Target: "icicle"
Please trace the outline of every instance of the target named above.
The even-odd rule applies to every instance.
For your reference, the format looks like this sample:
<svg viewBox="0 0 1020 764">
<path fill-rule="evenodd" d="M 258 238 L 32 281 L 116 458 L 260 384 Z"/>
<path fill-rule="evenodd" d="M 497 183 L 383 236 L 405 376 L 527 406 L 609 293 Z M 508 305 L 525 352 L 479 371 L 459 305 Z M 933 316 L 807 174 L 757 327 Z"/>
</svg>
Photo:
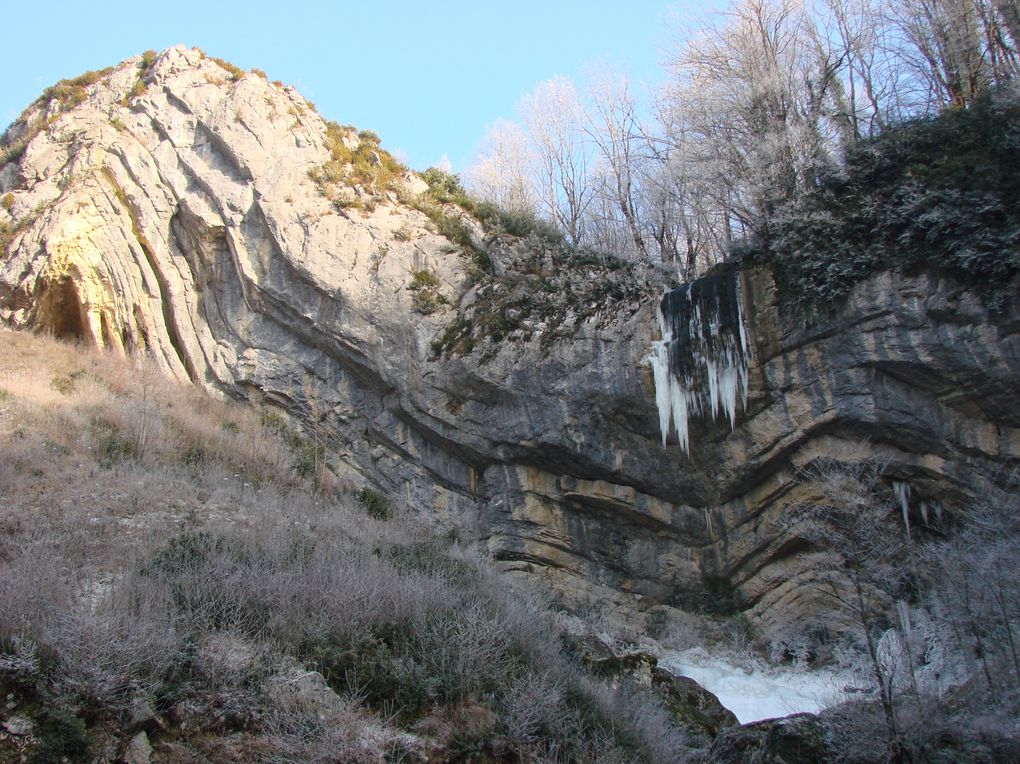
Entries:
<svg viewBox="0 0 1020 764">
<path fill-rule="evenodd" d="M 661 303 L 657 309 L 657 319 L 663 339 L 662 342 L 667 345 L 672 339 L 672 329 L 667 323 L 664 315 L 662 311 L 662 306 Z"/>
<path fill-rule="evenodd" d="M 929 526 L 929 508 L 928 503 L 924 500 L 922 500 L 919 505 L 920 512 L 924 526 Z"/>
<path fill-rule="evenodd" d="M 657 407 L 659 415 L 660 430 L 663 446 L 666 445 L 669 432 L 671 407 L 669 370 L 668 365 L 668 351 L 666 343 L 662 341 L 653 343 L 653 350 L 650 359 L 653 375 Z"/>
<path fill-rule="evenodd" d="M 750 356 L 750 348 L 746 328 L 744 322 L 739 277 L 737 282 L 736 321 L 738 329 L 739 345 L 738 353 L 740 362 L 732 364 L 738 370 L 739 376 L 738 384 L 741 392 L 741 408 L 746 408 L 747 400 L 748 366 L 748 360 Z M 735 427 L 735 406 L 734 412 L 731 416 L 731 429 Z M 734 403 L 736 397 L 734 393 Z"/>
<path fill-rule="evenodd" d="M 669 391 L 672 407 L 672 416 L 679 444 L 685 452 L 689 452 L 689 442 L 688 427 L 689 415 L 692 401 L 689 399 L 687 391 L 671 376 L 669 380 Z"/>
<path fill-rule="evenodd" d="M 710 413 L 713 419 L 726 417 L 735 430 L 738 407 L 744 409 L 747 403 L 748 367 L 750 348 L 743 316 L 739 273 L 727 273 L 696 280 L 665 294 L 660 304 L 657 316 L 662 336 L 661 340 L 653 343 L 648 361 L 652 367 L 661 432 L 665 445 L 671 419 L 681 448 L 689 454 L 689 418 Z"/>
<path fill-rule="evenodd" d="M 911 623 L 909 606 L 904 600 L 896 600 L 896 606 L 897 614 L 899 618 L 901 630 L 905 637 L 909 639 L 911 632 Z"/>
<path fill-rule="evenodd" d="M 738 387 L 741 377 L 738 371 L 738 363 L 730 357 L 726 362 L 718 376 L 718 380 L 716 385 L 723 410 L 731 422 L 731 432 L 735 427 L 737 407 L 737 395 Z M 717 408 L 713 406 L 713 417 L 717 412 Z"/>
<path fill-rule="evenodd" d="M 900 504 L 903 519 L 908 543 L 911 539 L 909 515 L 910 487 L 908 483 L 894 480 L 892 484 L 894 492 Z"/>
</svg>

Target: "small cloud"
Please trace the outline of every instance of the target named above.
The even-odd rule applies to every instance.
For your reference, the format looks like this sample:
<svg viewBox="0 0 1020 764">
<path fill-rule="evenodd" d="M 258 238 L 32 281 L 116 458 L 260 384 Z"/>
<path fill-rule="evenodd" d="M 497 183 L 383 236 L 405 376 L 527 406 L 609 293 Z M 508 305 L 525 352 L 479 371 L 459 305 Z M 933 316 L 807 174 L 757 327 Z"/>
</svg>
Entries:
<svg viewBox="0 0 1020 764">
<path fill-rule="evenodd" d="M 453 168 L 452 164 L 448 156 L 444 153 L 434 164 L 433 166 L 447 173 L 451 173 Z"/>
</svg>

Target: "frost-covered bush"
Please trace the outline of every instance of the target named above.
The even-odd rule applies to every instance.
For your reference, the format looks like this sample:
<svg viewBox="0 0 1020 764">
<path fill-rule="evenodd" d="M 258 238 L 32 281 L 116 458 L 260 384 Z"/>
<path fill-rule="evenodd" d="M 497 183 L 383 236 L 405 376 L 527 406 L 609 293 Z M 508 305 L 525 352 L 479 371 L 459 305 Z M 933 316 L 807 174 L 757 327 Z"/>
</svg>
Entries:
<svg viewBox="0 0 1020 764">
<path fill-rule="evenodd" d="M 951 109 L 935 117 L 912 120 L 848 148 L 843 165 L 825 171 L 816 188 L 779 208 L 762 241 L 752 246 L 747 255 L 772 261 L 785 304 L 795 312 L 809 316 L 827 310 L 861 280 L 884 269 L 941 271 L 977 289 L 993 306 L 1005 299 L 1005 288 L 1020 270 L 1020 130 L 1020 96 L 1010 87 L 987 93 L 966 109 Z"/>
<path fill-rule="evenodd" d="M 603 754 L 624 761 L 674 761 L 683 754 L 684 738 L 657 699 L 625 687 L 611 688 L 565 656 L 550 635 L 557 628 L 541 602 L 510 591 L 482 559 L 446 541 L 415 542 L 395 520 L 361 529 L 367 518 L 352 507 L 330 505 L 321 510 L 302 505 L 308 528 L 294 527 L 285 518 L 261 517 L 252 528 L 185 532 L 155 546 L 108 583 L 83 593 L 76 582 L 88 574 L 87 560 L 63 559 L 44 551 L 64 543 L 32 542 L 0 565 L 5 581 L 0 594 L 0 686 L 29 670 L 38 701 L 65 708 L 80 719 L 114 720 L 129 717 L 140 701 L 170 719 L 199 720 L 212 732 L 252 731 L 284 758 L 332 752 L 342 760 L 369 760 L 371 728 L 385 729 L 386 740 L 420 728 L 447 730 L 436 735 L 453 749 L 497 756 L 510 749 L 523 760 L 598 761 Z M 284 685 L 309 695 L 307 708 L 283 707 L 274 693 Z M 325 711 L 345 719 L 340 738 L 317 721 Z M 344 699 L 340 710 L 319 705 Z M 37 673 L 35 655 L 44 656 L 44 668 Z M 34 645 L 26 660 L 22 645 Z M 71 564 L 66 575 L 53 570 Z"/>
<path fill-rule="evenodd" d="M 835 761 L 960 761 L 989 762 L 1015 760 L 1020 753 L 1020 728 L 1015 725 L 1020 683 L 1020 589 L 1014 576 L 1020 561 L 1020 515 L 1016 490 L 988 490 L 983 503 L 935 515 L 921 509 L 918 518 L 906 503 L 909 494 L 891 485 L 882 463 L 839 464 L 821 460 L 809 470 L 822 498 L 787 510 L 791 530 L 815 550 L 808 587 L 822 596 L 824 623 L 839 631 L 830 653 L 862 691 L 849 702 L 823 715 Z M 786 634 L 775 646 L 778 657 L 796 656 L 797 634 Z"/>
</svg>

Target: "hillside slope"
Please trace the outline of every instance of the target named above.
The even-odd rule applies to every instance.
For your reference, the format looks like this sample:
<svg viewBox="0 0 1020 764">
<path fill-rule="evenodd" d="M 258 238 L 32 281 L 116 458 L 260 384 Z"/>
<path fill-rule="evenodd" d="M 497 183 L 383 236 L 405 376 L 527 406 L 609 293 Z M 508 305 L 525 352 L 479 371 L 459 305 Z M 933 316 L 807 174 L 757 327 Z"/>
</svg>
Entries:
<svg viewBox="0 0 1020 764">
<path fill-rule="evenodd" d="M 651 691 L 605 682 L 567 650 L 565 624 L 543 601 L 506 585 L 489 562 L 453 539 L 434 537 L 416 513 L 397 510 L 377 494 L 340 485 L 309 470 L 308 444 L 294 437 L 271 412 L 215 400 L 200 390 L 167 379 L 156 366 L 0 328 L 0 719 L 0 761 L 312 762 L 459 761 L 482 755 L 492 760 L 673 761 L 686 756 L 688 738 Z"/>
</svg>

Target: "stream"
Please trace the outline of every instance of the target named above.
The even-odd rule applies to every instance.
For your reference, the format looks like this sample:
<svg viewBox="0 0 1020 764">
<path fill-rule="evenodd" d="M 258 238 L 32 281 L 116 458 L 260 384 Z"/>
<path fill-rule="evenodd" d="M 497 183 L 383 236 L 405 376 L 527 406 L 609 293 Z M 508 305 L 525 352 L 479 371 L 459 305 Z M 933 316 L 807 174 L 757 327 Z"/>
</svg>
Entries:
<svg viewBox="0 0 1020 764">
<path fill-rule="evenodd" d="M 852 683 L 851 677 L 829 670 L 804 670 L 767 668 L 761 665 L 745 668 L 708 655 L 704 650 L 696 649 L 678 653 L 665 654 L 658 664 L 675 674 L 689 677 L 716 696 L 723 705 L 735 714 L 741 724 L 803 712 L 816 713 L 827 707 L 841 702 L 845 697 L 844 687 Z"/>
</svg>

